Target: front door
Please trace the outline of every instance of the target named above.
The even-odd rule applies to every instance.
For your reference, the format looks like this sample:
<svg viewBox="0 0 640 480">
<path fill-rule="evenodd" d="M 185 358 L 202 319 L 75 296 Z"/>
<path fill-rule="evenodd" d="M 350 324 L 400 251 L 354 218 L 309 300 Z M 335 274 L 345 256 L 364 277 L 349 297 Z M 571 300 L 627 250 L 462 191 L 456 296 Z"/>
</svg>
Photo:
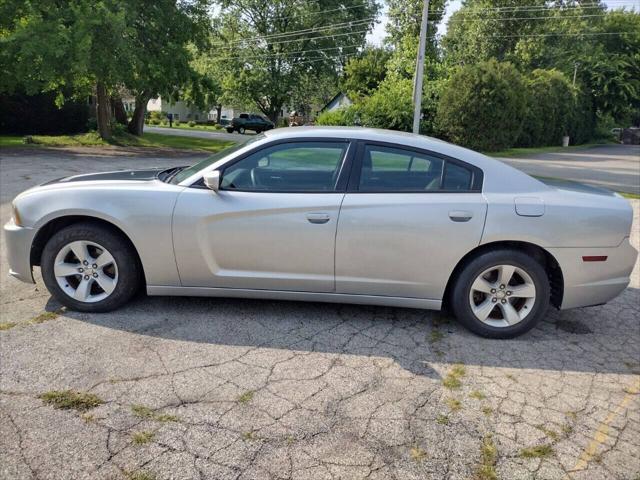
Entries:
<svg viewBox="0 0 640 480">
<path fill-rule="evenodd" d="M 480 243 L 487 207 L 481 192 L 482 172 L 463 163 L 434 154 L 378 144 L 361 145 L 350 187 L 342 204 L 336 242 L 336 293 L 408 297 L 441 300 L 448 279 L 459 260 Z"/>
<path fill-rule="evenodd" d="M 176 258 L 182 286 L 238 288 L 324 292 L 334 292 L 334 261 L 336 229 L 340 205 L 345 195 L 337 187 L 341 167 L 349 146 L 348 141 L 300 141 L 269 146 L 222 168 L 221 188 L 217 193 L 201 188 L 186 188 L 179 196 L 174 214 L 173 232 Z"/>
</svg>

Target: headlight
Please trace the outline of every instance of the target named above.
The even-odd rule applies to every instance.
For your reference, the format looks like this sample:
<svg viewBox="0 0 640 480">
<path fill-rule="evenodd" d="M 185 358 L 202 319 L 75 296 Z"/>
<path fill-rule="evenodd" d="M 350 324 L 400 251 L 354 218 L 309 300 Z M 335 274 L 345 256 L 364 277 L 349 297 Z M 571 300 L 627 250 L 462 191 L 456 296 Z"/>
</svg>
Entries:
<svg viewBox="0 0 640 480">
<path fill-rule="evenodd" d="M 14 224 L 18 226 L 22 226 L 22 221 L 18 210 L 15 204 L 15 203 L 12 202 L 12 216 Z"/>
</svg>

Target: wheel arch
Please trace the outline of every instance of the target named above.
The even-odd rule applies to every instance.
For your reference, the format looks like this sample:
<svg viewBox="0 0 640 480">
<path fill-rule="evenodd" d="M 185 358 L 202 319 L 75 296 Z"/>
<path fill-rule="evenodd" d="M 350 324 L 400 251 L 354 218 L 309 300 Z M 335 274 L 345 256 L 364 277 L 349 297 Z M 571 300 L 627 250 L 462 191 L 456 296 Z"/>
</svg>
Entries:
<svg viewBox="0 0 640 480">
<path fill-rule="evenodd" d="M 544 248 L 532 243 L 521 241 L 496 241 L 478 246 L 466 254 L 457 264 L 450 276 L 446 286 L 443 298 L 443 309 L 449 309 L 450 305 L 450 298 L 455 282 L 463 269 L 471 260 L 488 251 L 499 249 L 509 249 L 521 251 L 531 256 L 542 265 L 547 274 L 551 288 L 550 304 L 559 309 L 562 303 L 564 291 L 564 278 L 560 265 L 554 256 Z"/>
<path fill-rule="evenodd" d="M 146 284 L 146 278 L 143 265 L 138 251 L 128 234 L 115 224 L 107 220 L 98 217 L 87 215 L 66 215 L 51 219 L 39 228 L 33 239 L 30 252 L 30 261 L 31 267 L 40 265 L 41 258 L 43 250 L 48 240 L 56 233 L 62 229 L 75 224 L 82 223 L 92 223 L 108 229 L 121 236 L 128 242 L 135 253 L 143 282 Z"/>
</svg>

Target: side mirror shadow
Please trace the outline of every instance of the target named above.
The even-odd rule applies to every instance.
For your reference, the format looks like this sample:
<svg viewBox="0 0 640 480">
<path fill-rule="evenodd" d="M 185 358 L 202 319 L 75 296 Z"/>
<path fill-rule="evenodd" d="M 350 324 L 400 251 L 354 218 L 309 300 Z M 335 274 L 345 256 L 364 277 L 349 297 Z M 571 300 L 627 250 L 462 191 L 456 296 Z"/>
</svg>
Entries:
<svg viewBox="0 0 640 480">
<path fill-rule="evenodd" d="M 206 187 L 215 192 L 219 190 L 221 179 L 220 171 L 214 170 L 207 173 L 203 176 L 203 180 Z"/>
</svg>

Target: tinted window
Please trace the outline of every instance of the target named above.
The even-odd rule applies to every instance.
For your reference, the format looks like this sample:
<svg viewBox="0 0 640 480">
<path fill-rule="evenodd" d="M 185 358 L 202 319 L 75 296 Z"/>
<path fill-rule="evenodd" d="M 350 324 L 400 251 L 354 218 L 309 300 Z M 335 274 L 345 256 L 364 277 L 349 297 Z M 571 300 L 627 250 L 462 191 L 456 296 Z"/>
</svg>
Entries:
<svg viewBox="0 0 640 480">
<path fill-rule="evenodd" d="M 445 170 L 443 185 L 443 190 L 468 190 L 471 188 L 472 174 L 470 170 L 451 162 L 447 162 Z"/>
<path fill-rule="evenodd" d="M 378 146 L 365 146 L 360 181 L 360 191 L 410 191 L 439 190 L 441 181 L 444 161 L 439 158 L 400 149 Z"/>
<path fill-rule="evenodd" d="M 364 150 L 359 185 L 359 191 L 380 192 L 459 191 L 468 191 L 472 189 L 473 175 L 471 169 L 436 156 L 399 148 L 371 145 L 367 145 Z"/>
<path fill-rule="evenodd" d="M 228 190 L 259 191 L 287 191 L 320 192 L 334 190 L 342 160 L 347 148 L 347 144 L 343 142 L 302 142 L 277 145 L 261 150 L 226 168 L 222 176 L 221 188 Z"/>
</svg>

